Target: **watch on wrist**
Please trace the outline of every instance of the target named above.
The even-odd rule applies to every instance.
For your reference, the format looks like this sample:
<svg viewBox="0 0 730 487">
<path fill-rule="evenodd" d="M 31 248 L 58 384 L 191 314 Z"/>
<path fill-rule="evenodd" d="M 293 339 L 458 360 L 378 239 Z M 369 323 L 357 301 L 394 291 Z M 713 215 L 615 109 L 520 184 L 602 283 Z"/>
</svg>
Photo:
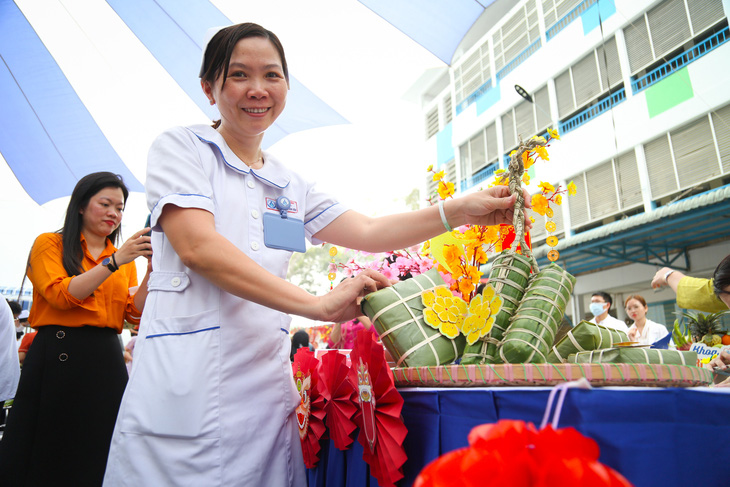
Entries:
<svg viewBox="0 0 730 487">
<path fill-rule="evenodd" d="M 665 273 L 664 278 L 666 284 L 668 285 L 668 279 L 670 275 L 675 271 L 673 270 L 669 270 L 669 271 Z"/>
<path fill-rule="evenodd" d="M 118 270 L 118 266 L 114 265 L 116 264 L 113 253 L 112 256 L 106 258 L 102 261 L 102 265 L 106 266 L 109 270 L 113 273 Z"/>
</svg>

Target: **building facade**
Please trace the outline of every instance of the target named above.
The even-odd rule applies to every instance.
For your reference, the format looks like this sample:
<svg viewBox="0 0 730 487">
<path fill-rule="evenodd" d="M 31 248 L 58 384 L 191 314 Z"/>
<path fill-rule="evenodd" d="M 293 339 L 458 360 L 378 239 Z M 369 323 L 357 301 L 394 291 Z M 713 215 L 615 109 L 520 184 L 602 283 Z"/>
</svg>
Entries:
<svg viewBox="0 0 730 487">
<path fill-rule="evenodd" d="M 509 153 L 518 146 L 518 140 L 545 134 L 547 127 L 557 128 L 562 139 L 550 145 L 550 162 L 539 162 L 530 168 L 530 191 L 537 191 L 537 182 L 544 181 L 564 187 L 572 180 L 578 188 L 578 195 L 565 198 L 554 214 L 560 264 L 579 279 L 567 313 L 575 324 L 585 317 L 591 293 L 600 289 L 612 293 L 618 317 L 624 319 L 623 300 L 630 294 L 642 294 L 650 304 L 650 319 L 672 325 L 676 306 L 671 290 L 655 292 L 648 285 L 657 269 L 666 265 L 698 277 L 709 277 L 717 263 L 730 252 L 730 33 L 728 26 L 729 0 L 524 0 L 518 1 L 473 44 L 460 46 L 452 61 L 421 94 L 425 122 L 428 163 L 444 170 L 459 192 L 475 191 L 493 181 L 495 170 L 506 167 Z M 534 251 L 542 265 L 547 263 L 545 219 L 535 214 L 536 222 L 532 234 Z"/>
</svg>

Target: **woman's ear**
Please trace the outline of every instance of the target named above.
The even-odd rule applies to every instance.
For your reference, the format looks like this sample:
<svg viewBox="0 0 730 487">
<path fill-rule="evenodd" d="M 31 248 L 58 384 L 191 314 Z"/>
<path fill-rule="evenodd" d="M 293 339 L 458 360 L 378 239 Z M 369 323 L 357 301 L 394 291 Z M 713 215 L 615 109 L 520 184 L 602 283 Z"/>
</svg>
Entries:
<svg viewBox="0 0 730 487">
<path fill-rule="evenodd" d="M 212 88 L 211 84 L 207 81 L 205 80 L 201 80 L 201 86 L 203 90 L 211 105 L 215 105 L 215 100 L 212 92 Z"/>
</svg>

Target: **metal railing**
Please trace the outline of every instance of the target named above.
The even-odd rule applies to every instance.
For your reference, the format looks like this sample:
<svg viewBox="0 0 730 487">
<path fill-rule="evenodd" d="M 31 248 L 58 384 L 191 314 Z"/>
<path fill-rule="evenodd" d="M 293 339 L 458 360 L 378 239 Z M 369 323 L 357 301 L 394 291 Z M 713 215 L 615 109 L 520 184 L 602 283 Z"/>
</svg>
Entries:
<svg viewBox="0 0 730 487">
<path fill-rule="evenodd" d="M 498 71 L 496 75 L 498 83 L 500 81 L 541 47 L 542 43 L 540 38 L 539 38 L 531 44 L 519 54 L 516 56 L 499 71 Z"/>
<path fill-rule="evenodd" d="M 556 35 L 571 23 L 581 14 L 587 10 L 591 6 L 595 4 L 599 0 L 585 0 L 583 1 L 554 24 L 546 30 L 546 40 L 548 41 L 555 37 Z"/>
<path fill-rule="evenodd" d="M 460 182 L 460 190 L 463 191 L 476 185 L 487 180 L 492 177 L 497 169 L 499 169 L 499 165 L 495 162 L 488 165 L 478 171 L 469 178 Z"/>
<path fill-rule="evenodd" d="M 594 105 L 582 111 L 569 119 L 559 122 L 559 132 L 561 136 L 571 131 L 607 111 L 616 105 L 622 102 L 626 99 L 625 88 L 622 88 Z"/>
<path fill-rule="evenodd" d="M 729 26 L 725 28 L 695 46 L 691 49 L 673 58 L 639 78 L 632 79 L 631 86 L 634 94 L 638 93 L 656 83 L 715 49 L 728 41 L 730 30 Z"/>
<path fill-rule="evenodd" d="M 476 102 L 477 98 L 492 88 L 492 82 L 491 78 L 490 78 L 476 90 L 468 96 L 456 106 L 456 114 L 459 114 L 470 105 Z"/>
</svg>

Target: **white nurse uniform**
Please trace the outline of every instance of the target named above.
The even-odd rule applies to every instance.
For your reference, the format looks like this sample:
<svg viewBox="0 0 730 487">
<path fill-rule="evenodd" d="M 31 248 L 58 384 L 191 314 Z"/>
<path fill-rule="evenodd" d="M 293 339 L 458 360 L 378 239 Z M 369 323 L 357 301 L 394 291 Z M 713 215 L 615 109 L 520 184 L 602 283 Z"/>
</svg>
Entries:
<svg viewBox="0 0 730 487">
<path fill-rule="evenodd" d="M 157 223 L 165 204 L 206 210 L 214 215 L 216 230 L 268 271 L 285 279 L 291 252 L 267 247 L 264 242 L 263 214 L 276 211 L 276 199 L 282 195 L 290 200 L 289 216 L 303 221 L 306 237 L 316 244 L 315 234 L 347 210 L 327 194 L 317 192 L 311 183 L 289 170 L 266 152 L 262 169 L 251 169 L 236 157 L 216 130 L 202 126 L 172 128 L 159 136 L 150 149 L 146 187 L 153 231 L 153 267 L 130 379 L 121 406 L 114 433 L 104 482 L 104 486 L 306 486 L 306 476 L 294 414 L 299 398 L 293 382 L 290 361 L 289 316 L 225 292 L 184 266 Z"/>
</svg>

